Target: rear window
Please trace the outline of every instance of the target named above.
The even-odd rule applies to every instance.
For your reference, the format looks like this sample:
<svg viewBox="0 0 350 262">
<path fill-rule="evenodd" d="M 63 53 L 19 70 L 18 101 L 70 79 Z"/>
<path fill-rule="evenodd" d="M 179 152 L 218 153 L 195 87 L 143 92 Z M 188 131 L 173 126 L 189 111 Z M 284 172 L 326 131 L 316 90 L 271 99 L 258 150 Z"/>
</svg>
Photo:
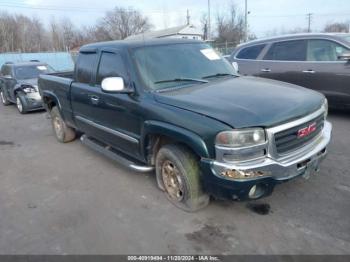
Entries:
<svg viewBox="0 0 350 262">
<path fill-rule="evenodd" d="M 250 59 L 254 60 L 257 59 L 257 58 L 266 45 L 264 44 L 260 44 L 262 45 L 257 45 L 245 48 L 240 51 L 236 57 L 236 58 L 241 59 Z"/>
<path fill-rule="evenodd" d="M 80 53 L 78 59 L 77 64 L 76 77 L 76 81 L 80 83 L 91 83 L 91 78 L 93 74 L 93 70 L 95 63 L 97 55 L 96 53 Z"/>
<path fill-rule="evenodd" d="M 286 41 L 274 43 L 270 48 L 264 58 L 264 60 L 270 60 L 291 61 L 305 61 L 306 59 L 306 41 L 304 40 L 295 40 L 291 41 Z"/>
</svg>

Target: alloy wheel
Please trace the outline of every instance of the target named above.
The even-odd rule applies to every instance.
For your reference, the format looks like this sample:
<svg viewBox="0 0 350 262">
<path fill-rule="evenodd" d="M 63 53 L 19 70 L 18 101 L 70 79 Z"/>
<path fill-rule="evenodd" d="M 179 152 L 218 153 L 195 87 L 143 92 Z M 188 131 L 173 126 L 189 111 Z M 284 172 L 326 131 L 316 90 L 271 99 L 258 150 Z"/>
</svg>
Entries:
<svg viewBox="0 0 350 262">
<path fill-rule="evenodd" d="M 184 188 L 182 180 L 180 175 L 180 171 L 178 169 L 175 164 L 168 160 L 165 160 L 162 166 L 162 177 L 165 189 L 169 196 L 173 199 L 179 202 L 183 199 L 184 195 Z"/>
</svg>

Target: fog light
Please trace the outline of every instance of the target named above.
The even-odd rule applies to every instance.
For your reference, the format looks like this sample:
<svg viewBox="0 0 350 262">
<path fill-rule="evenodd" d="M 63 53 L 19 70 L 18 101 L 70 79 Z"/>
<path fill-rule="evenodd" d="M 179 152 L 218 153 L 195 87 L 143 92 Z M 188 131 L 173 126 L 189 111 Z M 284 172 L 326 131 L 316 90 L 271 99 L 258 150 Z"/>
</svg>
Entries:
<svg viewBox="0 0 350 262">
<path fill-rule="evenodd" d="M 251 188 L 248 194 L 249 198 L 251 199 L 255 199 L 259 198 L 265 194 L 266 190 L 266 185 L 262 184 L 258 184 L 251 187 Z"/>
<path fill-rule="evenodd" d="M 231 169 L 233 170 L 227 170 L 221 173 L 221 175 L 229 178 L 236 179 L 245 179 L 262 177 L 270 175 L 268 172 L 256 171 L 247 171 L 237 170 Z"/>
</svg>

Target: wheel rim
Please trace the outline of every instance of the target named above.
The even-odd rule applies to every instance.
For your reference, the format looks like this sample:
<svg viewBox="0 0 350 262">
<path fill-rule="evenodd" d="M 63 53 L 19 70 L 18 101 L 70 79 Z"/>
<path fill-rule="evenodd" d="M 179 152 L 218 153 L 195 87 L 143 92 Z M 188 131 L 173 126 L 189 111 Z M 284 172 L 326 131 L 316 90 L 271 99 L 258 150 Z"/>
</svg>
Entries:
<svg viewBox="0 0 350 262">
<path fill-rule="evenodd" d="M 55 130 L 55 132 L 58 138 L 61 138 L 62 136 L 63 130 L 62 132 L 63 128 L 62 130 L 62 124 L 59 118 L 58 117 L 54 117 L 53 121 L 53 125 Z"/>
<path fill-rule="evenodd" d="M 181 201 L 183 199 L 184 195 L 183 184 L 182 180 L 180 176 L 180 173 L 177 167 L 170 161 L 168 160 L 164 161 L 164 162 L 162 166 L 162 175 L 163 181 L 166 191 L 171 198 L 177 201 Z"/>
<path fill-rule="evenodd" d="M 5 104 L 6 103 L 3 92 L 1 90 L 0 94 L 2 102 L 3 103 Z"/>
<path fill-rule="evenodd" d="M 20 112 L 22 112 L 23 108 L 23 106 L 19 97 L 17 97 L 16 100 L 17 107 Z"/>
</svg>

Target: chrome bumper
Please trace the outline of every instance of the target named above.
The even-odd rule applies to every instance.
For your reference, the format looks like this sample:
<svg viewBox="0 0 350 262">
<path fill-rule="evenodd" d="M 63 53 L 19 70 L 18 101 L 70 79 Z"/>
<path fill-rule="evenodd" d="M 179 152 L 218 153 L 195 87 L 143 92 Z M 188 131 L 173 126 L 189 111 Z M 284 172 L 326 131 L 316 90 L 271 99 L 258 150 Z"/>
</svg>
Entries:
<svg viewBox="0 0 350 262">
<path fill-rule="evenodd" d="M 309 169 L 317 169 L 319 164 L 325 157 L 327 153 L 327 146 L 330 142 L 332 130 L 331 122 L 325 121 L 323 129 L 319 136 L 315 138 L 312 142 L 289 155 L 284 156 L 281 158 L 275 158 L 271 155 L 268 154 L 265 158 L 252 162 L 240 163 L 237 164 L 220 162 L 213 160 L 211 166 L 213 173 L 217 176 L 222 177 L 221 173 L 228 170 L 251 171 L 261 171 L 264 175 L 259 178 L 271 177 L 277 180 L 287 180 L 299 175 L 308 174 Z M 257 178 L 248 178 L 246 179 L 232 179 L 232 180 L 241 182 L 249 180 L 256 180 Z"/>
</svg>

